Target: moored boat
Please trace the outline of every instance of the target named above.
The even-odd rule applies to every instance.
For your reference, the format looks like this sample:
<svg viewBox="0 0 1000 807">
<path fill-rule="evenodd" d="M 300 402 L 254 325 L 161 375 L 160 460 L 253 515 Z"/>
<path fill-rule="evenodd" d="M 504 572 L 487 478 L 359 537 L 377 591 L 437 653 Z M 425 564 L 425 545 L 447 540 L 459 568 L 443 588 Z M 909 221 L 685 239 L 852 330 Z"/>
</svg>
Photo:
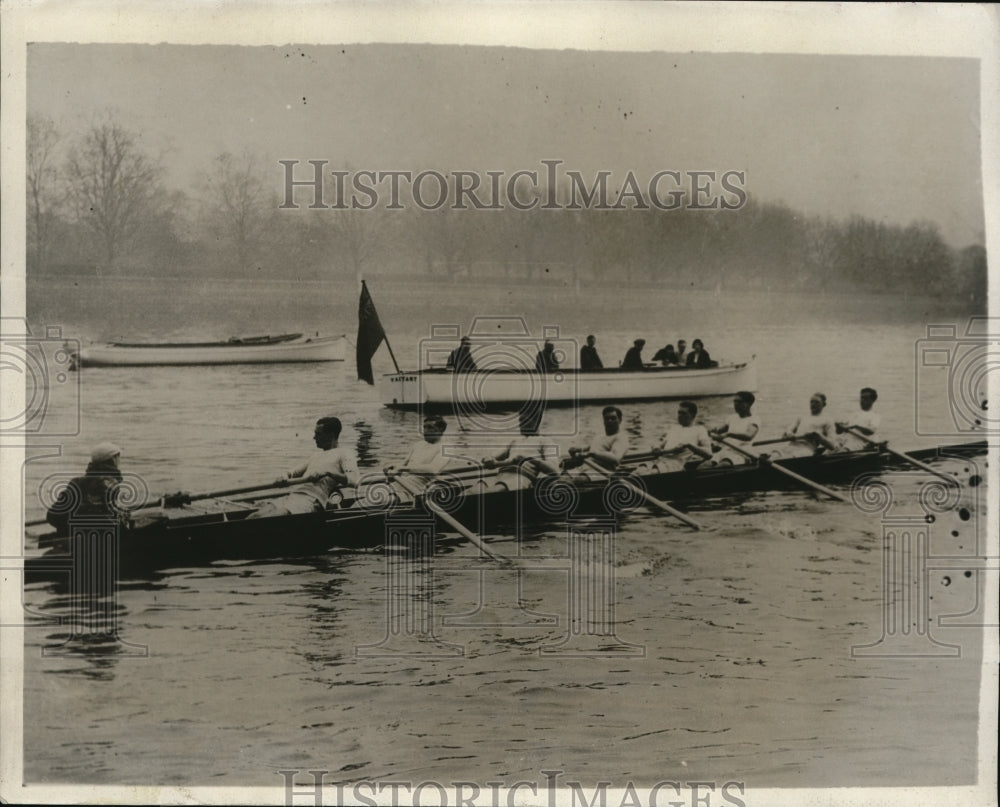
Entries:
<svg viewBox="0 0 1000 807">
<path fill-rule="evenodd" d="M 213 342 L 183 342 L 115 343 L 93 344 L 81 348 L 78 354 L 73 354 L 71 358 L 74 367 L 117 366 L 164 366 L 339 361 L 345 359 L 345 340 L 343 336 L 311 336 L 296 333 L 271 336 L 245 337 Z"/>
<path fill-rule="evenodd" d="M 414 531 L 414 518 L 434 519 L 420 496 L 415 498 L 381 480 L 359 487 L 358 498 L 321 512 L 249 519 L 266 496 L 258 496 L 257 500 L 208 499 L 172 507 L 155 506 L 132 514 L 146 526 L 122 531 L 119 560 L 122 576 L 160 569 L 230 560 L 305 557 L 324 554 L 333 548 L 367 549 L 405 541 Z M 499 474 L 481 471 L 438 478 L 432 487 L 442 495 L 431 498 L 464 524 L 487 524 L 493 533 L 515 532 L 527 524 L 553 523 L 570 516 L 607 515 L 608 502 L 617 502 L 615 515 L 623 515 L 645 506 L 642 499 L 629 493 L 632 479 L 654 497 L 688 506 L 702 499 L 766 490 L 801 489 L 797 483 L 768 464 L 728 466 L 676 471 L 661 470 L 655 458 L 639 455 L 624 465 L 625 474 L 609 478 L 579 471 L 533 483 L 525 476 L 514 473 Z M 858 475 L 907 465 L 891 452 L 870 449 L 782 460 L 781 465 L 818 483 L 851 483 Z M 25 560 L 27 581 L 68 575 L 74 567 L 69 539 L 49 533 L 39 537 L 39 546 L 48 548 L 46 555 Z M 909 456 L 917 460 L 962 459 L 986 453 L 985 442 L 910 451 Z M 608 495 L 611 485 L 619 486 L 614 495 Z"/>
<path fill-rule="evenodd" d="M 755 356 L 745 361 L 720 362 L 718 366 L 704 369 L 652 366 L 640 371 L 611 368 L 589 371 L 570 369 L 545 374 L 526 369 L 493 369 L 459 373 L 438 368 L 388 374 L 382 377 L 380 391 L 382 404 L 395 409 L 452 410 L 468 407 L 478 410 L 515 408 L 528 402 L 543 402 L 547 406 L 569 406 L 588 403 L 612 403 L 690 398 L 725 395 L 743 390 L 757 391 L 757 379 Z"/>
</svg>

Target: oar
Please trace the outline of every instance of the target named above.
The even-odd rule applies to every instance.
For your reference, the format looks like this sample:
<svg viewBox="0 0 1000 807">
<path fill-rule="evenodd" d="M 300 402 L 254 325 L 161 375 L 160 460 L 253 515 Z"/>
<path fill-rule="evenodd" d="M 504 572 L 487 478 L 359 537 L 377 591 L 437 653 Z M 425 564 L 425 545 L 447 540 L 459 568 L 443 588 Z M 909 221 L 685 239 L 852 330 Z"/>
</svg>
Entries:
<svg viewBox="0 0 1000 807">
<path fill-rule="evenodd" d="M 396 482 L 414 497 L 421 496 L 426 507 L 440 519 L 449 525 L 484 553 L 493 559 L 502 563 L 511 563 L 510 559 L 489 549 L 479 536 L 475 534 L 450 514 L 446 512 L 435 503 L 426 493 L 426 487 L 422 490 L 410 483 L 409 478 L 402 475 L 396 476 Z"/>
<path fill-rule="evenodd" d="M 638 494 L 649 504 L 677 518 L 696 530 L 700 530 L 701 526 L 698 522 L 692 519 L 682 512 L 647 493 L 623 477 L 617 477 L 619 481 L 634 492 Z M 610 478 L 612 474 L 591 459 L 584 459 L 584 464 L 606 478 Z"/>
<path fill-rule="evenodd" d="M 925 463 L 910 456 L 903 452 L 897 451 L 880 442 L 871 439 L 867 436 L 859 432 L 854 427 L 846 427 L 844 430 L 860 439 L 870 446 L 883 450 L 892 455 L 916 466 L 955 485 L 961 484 L 956 478 L 938 470 Z"/>
<path fill-rule="evenodd" d="M 799 438 L 795 437 L 782 437 L 780 438 L 773 438 L 765 440 L 758 441 L 753 444 L 756 446 L 761 446 L 766 445 L 783 443 L 790 442 Z"/>
<path fill-rule="evenodd" d="M 278 480 L 263 484 L 227 489 L 199 494 L 183 496 L 184 503 L 213 498 L 224 497 L 270 489 L 285 487 L 294 482 L 297 483 L 303 480 Z M 46 518 L 24 522 L 26 527 L 40 526 L 48 523 Z M 149 500 L 131 510 L 139 510 L 154 506 Z M 177 494 L 167 494 L 154 501 L 160 502 Z"/>
<path fill-rule="evenodd" d="M 789 469 L 765 457 L 758 456 L 728 441 L 722 436 L 716 438 L 724 445 L 753 460 L 769 466 L 775 470 L 793 479 L 830 497 L 846 503 L 848 501 L 844 496 Z"/>
<path fill-rule="evenodd" d="M 270 489 L 286 487 L 291 484 L 298 484 L 307 480 L 301 479 L 288 479 L 286 480 L 277 480 L 264 484 L 234 488 L 192 495 L 181 494 L 184 503 L 207 499 L 224 497 Z M 158 501 L 169 499 L 173 494 L 162 496 Z M 141 509 L 149 505 L 147 503 L 135 509 Z"/>
</svg>

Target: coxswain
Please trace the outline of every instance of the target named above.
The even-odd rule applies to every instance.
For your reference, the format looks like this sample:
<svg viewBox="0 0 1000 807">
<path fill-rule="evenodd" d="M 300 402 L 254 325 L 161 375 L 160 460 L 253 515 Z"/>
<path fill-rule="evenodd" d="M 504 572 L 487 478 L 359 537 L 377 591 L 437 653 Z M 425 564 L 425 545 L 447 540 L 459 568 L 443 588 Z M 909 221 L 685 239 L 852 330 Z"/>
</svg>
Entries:
<svg viewBox="0 0 1000 807">
<path fill-rule="evenodd" d="M 121 449 L 113 443 L 103 442 L 94 447 L 84 475 L 72 479 L 61 492 L 46 514 L 46 521 L 58 530 L 61 535 L 67 534 L 70 520 L 76 516 L 105 516 L 117 520 L 128 515 L 117 506 L 118 487 L 122 481 L 120 466 Z"/>
<path fill-rule="evenodd" d="M 751 410 L 756 398 L 750 391 L 741 391 L 736 393 L 733 400 L 734 414 L 721 426 L 709 432 L 713 440 L 724 439 L 745 450 L 750 451 L 760 430 L 760 420 Z M 729 447 L 724 447 L 714 458 L 715 464 L 742 464 L 750 461 L 749 458 Z"/>
<path fill-rule="evenodd" d="M 257 518 L 313 512 L 327 509 L 332 494 L 344 487 L 358 485 L 358 470 L 353 454 L 337 445 L 343 426 L 337 417 L 329 416 L 317 420 L 314 431 L 314 441 L 318 449 L 305 463 L 289 471 L 275 482 L 276 487 L 300 481 L 286 496 L 266 502 L 247 518 Z"/>
<path fill-rule="evenodd" d="M 688 462 L 695 460 L 702 461 L 711 455 L 712 446 L 707 429 L 703 425 L 694 423 L 698 410 L 697 404 L 692 401 L 682 401 L 678 406 L 676 423 L 670 426 L 657 445 L 653 447 L 652 452 L 655 456 L 668 458 L 662 465 L 670 465 L 663 470 L 682 470 Z"/>
<path fill-rule="evenodd" d="M 835 426 L 831 417 L 824 413 L 827 402 L 826 394 L 818 392 L 812 395 L 809 401 L 809 413 L 798 418 L 793 426 L 783 434 L 783 439 L 789 441 L 781 447 L 769 453 L 773 458 L 807 456 L 829 450 L 837 450 L 838 446 L 835 442 Z"/>
<path fill-rule="evenodd" d="M 860 390 L 859 401 L 859 409 L 843 421 L 838 421 L 835 426 L 837 434 L 841 435 L 840 440 L 840 446 L 847 450 L 856 450 L 869 447 L 869 443 L 846 430 L 850 429 L 857 432 L 875 443 L 879 442 L 877 434 L 880 424 L 880 415 L 873 410 L 878 397 L 877 391 L 870 387 L 865 387 Z"/>
<path fill-rule="evenodd" d="M 621 431 L 622 417 L 622 412 L 617 406 L 606 406 L 602 411 L 603 424 L 605 433 L 603 437 L 596 438 L 586 447 L 575 447 L 569 449 L 569 458 L 562 464 L 567 468 L 582 464 L 585 460 L 592 459 L 604 468 L 611 471 L 616 469 L 629 448 L 628 436 Z"/>
</svg>

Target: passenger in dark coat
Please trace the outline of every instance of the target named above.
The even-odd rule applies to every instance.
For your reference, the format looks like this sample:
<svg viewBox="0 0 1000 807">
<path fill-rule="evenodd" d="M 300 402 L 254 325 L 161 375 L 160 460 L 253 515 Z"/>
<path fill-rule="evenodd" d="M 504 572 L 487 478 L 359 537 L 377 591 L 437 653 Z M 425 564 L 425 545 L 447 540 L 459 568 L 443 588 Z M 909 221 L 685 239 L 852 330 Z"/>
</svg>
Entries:
<svg viewBox="0 0 1000 807">
<path fill-rule="evenodd" d="M 584 371 L 602 369 L 603 364 L 595 348 L 596 339 L 593 335 L 589 335 L 584 346 L 580 349 L 580 364 L 579 369 Z"/>
<path fill-rule="evenodd" d="M 695 339 L 692 344 L 692 351 L 687 355 L 686 366 L 690 368 L 704 369 L 718 366 L 717 362 L 713 361 L 708 353 L 704 348 L 702 341 L 699 339 Z"/>
<path fill-rule="evenodd" d="M 645 339 L 638 339 L 633 342 L 633 347 L 628 350 L 621 366 L 622 370 L 644 370 L 644 364 L 641 356 L 641 352 L 645 344 Z"/>
<path fill-rule="evenodd" d="M 117 506 L 116 497 L 117 489 L 123 478 L 119 466 L 121 450 L 113 443 L 101 443 L 93 449 L 85 475 L 73 478 L 61 492 L 46 514 L 46 519 L 62 536 L 68 533 L 70 520 L 75 516 L 107 516 L 116 520 L 125 515 Z"/>
<path fill-rule="evenodd" d="M 554 352 L 554 344 L 547 340 L 544 344 L 543 350 L 538 353 L 536 357 L 536 370 L 540 373 L 552 373 L 558 371 L 559 367 L 559 363 Z"/>
</svg>

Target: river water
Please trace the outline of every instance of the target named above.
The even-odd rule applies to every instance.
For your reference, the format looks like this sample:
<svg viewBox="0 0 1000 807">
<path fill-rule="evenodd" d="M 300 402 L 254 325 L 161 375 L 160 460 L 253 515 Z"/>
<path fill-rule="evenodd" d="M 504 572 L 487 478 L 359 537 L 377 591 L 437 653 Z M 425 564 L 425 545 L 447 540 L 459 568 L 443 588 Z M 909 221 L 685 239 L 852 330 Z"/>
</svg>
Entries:
<svg viewBox="0 0 1000 807">
<path fill-rule="evenodd" d="M 543 770 L 560 771 L 559 780 L 649 787 L 661 780 L 745 783 L 747 797 L 762 788 L 973 784 L 976 776 L 986 487 L 963 488 L 961 503 L 937 514 L 922 557 L 920 630 L 905 641 L 877 644 L 887 628 L 884 537 L 892 518 L 924 521 L 919 471 L 888 474 L 893 505 L 869 510 L 799 492 L 768 493 L 704 505 L 695 515 L 710 529 L 696 533 L 661 515 L 640 510 L 617 527 L 608 561 L 588 567 L 587 580 L 613 578 L 614 630 L 597 635 L 577 623 L 566 524 L 490 539 L 491 547 L 523 559 L 521 571 L 496 565 L 445 530 L 431 562 L 336 550 L 315 558 L 277 562 L 224 561 L 205 568 L 173 568 L 148 579 L 124 581 L 118 593 L 118 639 L 90 645 L 90 653 L 45 649 L 65 640 L 66 597 L 52 584 L 30 584 L 25 592 L 24 765 L 26 782 L 191 786 L 268 786 L 280 800 L 283 770 L 326 770 L 328 783 L 401 782 L 544 783 Z M 141 477 L 151 492 L 222 489 L 269 480 L 312 452 L 312 426 L 318 415 L 337 414 L 346 425 L 340 444 L 358 451 L 363 468 L 399 461 L 418 434 L 416 415 L 387 411 L 348 362 L 311 365 L 85 369 L 79 374 L 80 434 L 58 440 L 61 456 L 36 446 L 25 470 L 26 519 L 42 514 L 36 492 L 49 473 L 82 471 L 92 444 L 110 438 L 123 447 L 122 468 Z M 826 392 L 832 413 L 853 408 L 860 386 L 877 386 L 885 437 L 899 448 L 965 440 L 948 418 L 946 379 L 916 367 L 928 320 L 915 313 L 876 324 L 875 306 L 860 317 L 821 317 L 775 307 L 764 323 L 712 318 L 697 299 L 664 322 L 659 309 L 634 296 L 632 306 L 585 316 L 568 301 L 565 318 L 550 317 L 576 340 L 595 331 L 606 364 L 616 363 L 636 335 L 648 338 L 647 354 L 681 334 L 703 338 L 715 358 L 758 355 L 762 434 L 774 437 L 804 411 L 812 392 Z M 396 296 L 382 311 L 400 363 L 411 367 L 430 323 Z M 652 442 L 674 418 L 674 403 L 624 405 L 626 427 L 635 448 Z M 428 630 L 391 622 L 392 568 L 414 579 L 414 601 L 426 612 Z M 600 429 L 600 406 L 547 412 L 542 430 L 589 435 Z M 719 423 L 732 411 L 729 397 L 701 401 L 703 422 Z M 946 466 L 965 480 L 983 468 L 954 460 Z M 459 443 L 477 440 L 453 424 L 448 436 Z M 392 369 L 383 351 L 375 371 Z"/>
</svg>

